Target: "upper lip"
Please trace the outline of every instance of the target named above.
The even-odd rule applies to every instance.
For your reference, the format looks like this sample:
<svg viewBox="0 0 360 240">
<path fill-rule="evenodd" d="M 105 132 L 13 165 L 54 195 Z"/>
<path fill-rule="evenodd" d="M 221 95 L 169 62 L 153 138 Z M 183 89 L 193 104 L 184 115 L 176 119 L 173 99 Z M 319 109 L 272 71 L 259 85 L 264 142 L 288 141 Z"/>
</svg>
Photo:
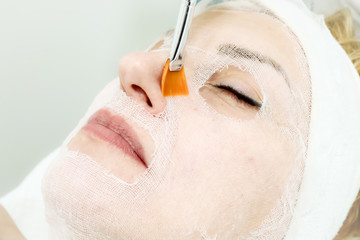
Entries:
<svg viewBox="0 0 360 240">
<path fill-rule="evenodd" d="M 114 112 L 104 108 L 99 110 L 91 116 L 88 122 L 96 123 L 101 125 L 111 130 L 116 133 L 120 136 L 126 141 L 127 141 L 136 154 L 144 164 L 146 168 L 149 166 L 145 158 L 144 148 L 138 139 L 138 137 L 133 129 L 129 123 L 122 117 L 113 113 Z"/>
</svg>

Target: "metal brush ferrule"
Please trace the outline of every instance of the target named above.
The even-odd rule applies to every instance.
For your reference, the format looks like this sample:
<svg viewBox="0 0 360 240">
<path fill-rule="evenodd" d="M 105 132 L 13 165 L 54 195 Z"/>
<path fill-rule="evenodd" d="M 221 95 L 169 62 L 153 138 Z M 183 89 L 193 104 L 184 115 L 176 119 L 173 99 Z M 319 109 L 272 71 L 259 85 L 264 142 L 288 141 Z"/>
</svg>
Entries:
<svg viewBox="0 0 360 240">
<path fill-rule="evenodd" d="M 180 71 L 183 65 L 182 56 L 182 51 L 186 42 L 194 11 L 195 10 L 196 0 L 183 0 L 180 9 L 177 23 L 176 28 L 174 34 L 174 38 L 170 54 L 170 71 Z"/>
</svg>

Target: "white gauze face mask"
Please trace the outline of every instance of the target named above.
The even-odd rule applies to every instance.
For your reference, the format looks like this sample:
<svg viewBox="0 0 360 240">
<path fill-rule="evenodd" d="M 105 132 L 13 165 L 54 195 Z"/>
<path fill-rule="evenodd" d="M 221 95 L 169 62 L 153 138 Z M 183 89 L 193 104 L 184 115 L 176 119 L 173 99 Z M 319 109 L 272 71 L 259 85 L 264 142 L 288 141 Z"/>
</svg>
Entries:
<svg viewBox="0 0 360 240">
<path fill-rule="evenodd" d="M 308 149 L 314 149 L 309 138 L 316 130 L 309 132 L 310 123 L 311 93 L 314 86 L 313 74 L 318 77 L 301 38 L 276 9 L 269 10 L 271 6 L 277 6 L 283 1 L 269 1 L 266 7 L 251 1 L 231 1 L 208 8 L 209 1 L 203 1 L 199 6 L 198 17 L 194 19 L 184 55 L 185 71 L 190 92 L 189 96 L 168 98 L 164 111 L 152 114 L 144 104 L 153 105 L 157 102 L 142 102 L 131 97 L 129 87 L 136 77 L 147 79 L 145 84 L 137 86 L 146 91 L 147 87 L 160 85 L 146 71 L 130 72 L 131 62 L 122 66 L 124 74 L 109 84 L 95 99 L 88 112 L 64 143 L 62 150 L 48 170 L 43 180 L 43 192 L 51 239 L 124 239 L 128 240 L 191 239 L 256 239 L 297 239 L 301 230 L 306 228 L 301 221 L 301 210 L 308 195 L 302 193 L 310 188 L 303 182 L 308 180 Z M 142 65 L 141 69 L 161 69 L 167 58 L 172 37 L 170 32 L 143 55 L 139 55 L 140 62 L 147 58 L 153 59 L 146 65 Z M 290 18 L 292 10 L 318 28 L 317 24 L 301 5 L 289 3 L 278 8 Z M 122 142 L 109 137 L 108 131 L 116 131 L 129 144 L 126 148 Z M 318 109 L 320 115 L 331 114 Z M 346 207 L 354 194 L 355 185 Z M 348 64 L 348 72 L 353 73 Z"/>
</svg>

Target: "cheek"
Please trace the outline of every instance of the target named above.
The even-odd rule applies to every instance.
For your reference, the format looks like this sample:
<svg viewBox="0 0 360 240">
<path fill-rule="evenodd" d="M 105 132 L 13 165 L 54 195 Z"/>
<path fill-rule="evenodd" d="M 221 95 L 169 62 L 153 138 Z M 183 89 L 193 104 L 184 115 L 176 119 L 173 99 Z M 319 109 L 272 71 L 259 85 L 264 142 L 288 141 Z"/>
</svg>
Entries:
<svg viewBox="0 0 360 240">
<path fill-rule="evenodd" d="M 210 228 L 214 229 L 225 224 L 221 219 L 225 219 L 245 229 L 255 229 L 274 207 L 281 197 L 294 162 L 289 151 L 289 144 L 281 138 L 280 133 L 263 119 L 257 119 L 242 122 L 230 120 L 206 111 L 202 111 L 190 106 L 180 115 L 175 146 L 171 157 L 173 169 L 164 189 L 161 193 L 162 198 L 168 195 L 165 205 L 176 195 L 177 204 L 181 203 L 182 209 L 188 209 L 184 212 L 192 212 L 192 221 L 201 221 Z"/>
<path fill-rule="evenodd" d="M 287 142 L 281 138 L 279 130 L 270 126 L 264 119 L 256 119 L 249 121 L 233 121 L 219 116 L 215 116 L 211 113 L 202 112 L 189 108 L 189 110 L 180 117 L 177 140 L 172 158 L 177 169 L 177 178 L 185 184 L 196 184 L 204 186 L 215 186 L 223 188 L 231 184 L 231 190 L 226 194 L 243 195 L 247 198 L 258 198 L 260 193 L 264 195 L 264 193 L 272 191 L 272 194 L 281 192 L 294 162 L 289 151 L 291 148 Z"/>
<path fill-rule="evenodd" d="M 210 172 L 220 172 L 224 171 L 224 177 L 228 177 L 232 175 L 241 175 L 253 178 L 253 176 L 260 180 L 263 178 L 268 181 L 267 177 L 274 174 L 274 168 L 283 170 L 287 166 L 291 165 L 291 161 L 288 150 L 291 148 L 281 136 L 279 129 L 272 127 L 263 119 L 258 118 L 250 121 L 233 121 L 213 113 L 190 108 L 187 112 L 182 114 L 180 118 L 177 136 L 177 142 L 175 143 L 174 156 L 170 159 L 175 159 L 176 164 L 184 167 L 184 172 L 189 173 L 194 172 L 206 174 Z"/>
</svg>

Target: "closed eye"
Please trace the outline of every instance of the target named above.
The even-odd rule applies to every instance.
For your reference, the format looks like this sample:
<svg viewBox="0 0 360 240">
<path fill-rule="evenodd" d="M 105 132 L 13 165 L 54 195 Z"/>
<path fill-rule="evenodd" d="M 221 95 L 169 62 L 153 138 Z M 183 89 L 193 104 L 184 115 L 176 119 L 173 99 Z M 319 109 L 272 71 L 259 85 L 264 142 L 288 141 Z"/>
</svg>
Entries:
<svg viewBox="0 0 360 240">
<path fill-rule="evenodd" d="M 262 104 L 256 101 L 242 93 L 236 90 L 232 87 L 231 86 L 218 84 L 219 85 L 213 85 L 214 87 L 227 91 L 236 97 L 239 101 L 244 102 L 249 105 L 253 107 L 260 108 L 262 107 Z"/>
</svg>

